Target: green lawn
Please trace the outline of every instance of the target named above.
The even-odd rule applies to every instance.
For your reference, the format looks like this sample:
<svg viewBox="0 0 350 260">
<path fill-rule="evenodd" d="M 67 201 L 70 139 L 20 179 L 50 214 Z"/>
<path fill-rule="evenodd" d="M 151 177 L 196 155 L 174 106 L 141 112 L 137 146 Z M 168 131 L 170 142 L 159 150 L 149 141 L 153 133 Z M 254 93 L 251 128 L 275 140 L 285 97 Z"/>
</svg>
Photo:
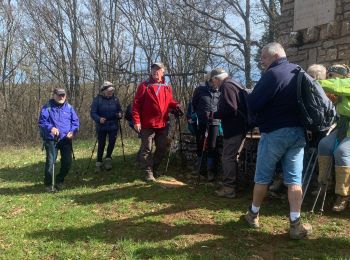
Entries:
<svg viewBox="0 0 350 260">
<path fill-rule="evenodd" d="M 91 164 L 90 170 L 82 177 L 86 170 L 94 142 L 77 141 L 75 145 L 76 160 L 70 173 L 66 180 L 67 187 L 64 191 L 54 194 L 44 193 L 43 184 L 44 153 L 39 146 L 26 148 L 8 147 L 0 149 L 0 259 L 167 259 L 308 259 L 312 258 L 325 259 L 350 259 L 350 209 L 338 216 L 330 212 L 331 201 L 327 202 L 325 215 L 303 215 L 313 226 L 314 232 L 309 240 L 291 241 L 288 237 L 288 201 L 273 199 L 266 199 L 261 210 L 261 230 L 249 229 L 240 218 L 250 204 L 251 190 L 239 194 L 239 198 L 231 200 L 214 197 L 214 186 L 209 184 L 197 186 L 192 184 L 179 188 L 165 188 L 161 186 L 144 182 L 141 173 L 134 164 L 134 157 L 139 145 L 136 140 L 126 140 L 126 163 L 123 162 L 119 143 L 114 152 L 113 170 L 99 175 L 93 174 L 94 160 Z M 172 160 L 170 164 L 169 176 L 185 176 L 186 172 L 179 168 L 180 163 Z M 311 198 L 305 208 L 310 210 Z"/>
</svg>

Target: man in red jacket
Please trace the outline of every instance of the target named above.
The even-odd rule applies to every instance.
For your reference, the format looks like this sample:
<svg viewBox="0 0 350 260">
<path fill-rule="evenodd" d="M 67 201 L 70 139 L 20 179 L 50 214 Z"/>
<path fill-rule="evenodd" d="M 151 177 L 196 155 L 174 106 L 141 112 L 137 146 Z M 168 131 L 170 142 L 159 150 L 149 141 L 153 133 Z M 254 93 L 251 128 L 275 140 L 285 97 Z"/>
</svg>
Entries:
<svg viewBox="0 0 350 260">
<path fill-rule="evenodd" d="M 156 62 L 151 65 L 151 74 L 148 80 L 141 83 L 138 87 L 134 100 L 132 108 L 132 117 L 135 130 L 140 133 L 141 139 L 141 146 L 140 151 L 141 159 L 140 163 L 141 167 L 146 173 L 146 181 L 155 181 L 154 174 L 157 170 L 167 150 L 167 124 L 169 117 L 169 112 L 179 109 L 179 103 L 173 99 L 171 86 L 166 83 L 164 76 L 165 66 L 160 62 Z M 153 139 L 155 143 L 156 149 L 153 158 L 151 153 L 152 149 Z"/>
</svg>

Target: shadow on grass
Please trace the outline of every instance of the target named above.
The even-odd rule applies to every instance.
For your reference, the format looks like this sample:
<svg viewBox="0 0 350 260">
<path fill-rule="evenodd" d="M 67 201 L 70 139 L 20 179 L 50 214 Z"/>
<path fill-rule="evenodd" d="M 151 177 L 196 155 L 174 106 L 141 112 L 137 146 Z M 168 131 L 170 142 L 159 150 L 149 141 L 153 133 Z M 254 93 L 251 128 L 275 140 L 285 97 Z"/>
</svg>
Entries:
<svg viewBox="0 0 350 260">
<path fill-rule="evenodd" d="M 113 169 L 110 171 L 104 171 L 99 174 L 94 174 L 94 168 L 95 160 L 92 160 L 88 170 L 89 158 L 77 159 L 73 161 L 72 167 L 68 175 L 65 180 L 66 189 L 72 189 L 83 186 L 90 187 L 97 187 L 102 185 L 106 185 L 114 183 L 120 183 L 131 182 L 137 179 L 139 179 L 140 175 L 133 164 L 135 157 L 134 155 L 126 155 L 126 162 L 123 162 L 123 156 L 115 156 L 113 163 Z M 20 167 L 4 168 L 0 168 L 0 179 L 8 183 L 13 183 L 17 182 L 25 184 L 23 186 L 14 188 L 10 187 L 6 187 L 0 188 L 0 195 L 38 194 L 44 192 L 43 186 L 44 170 L 45 162 L 40 162 L 35 164 L 31 164 L 27 166 Z M 59 159 L 56 163 L 56 173 L 58 174 L 60 167 L 60 163 Z"/>
<path fill-rule="evenodd" d="M 52 240 L 52 238 L 70 243 L 74 243 L 78 241 L 89 242 L 89 240 L 97 240 L 101 242 L 114 245 L 117 244 L 119 248 L 122 248 L 124 243 L 138 244 L 133 253 L 135 257 L 146 258 L 162 258 L 175 257 L 181 255 L 186 255 L 189 257 L 203 257 L 207 259 L 218 258 L 227 258 L 236 257 L 245 258 L 253 255 L 257 255 L 266 259 L 288 259 L 301 256 L 315 258 L 327 256 L 348 256 L 350 241 L 340 238 L 333 239 L 329 238 L 323 238 L 298 241 L 291 241 L 286 233 L 273 234 L 253 229 L 247 228 L 243 220 L 231 221 L 224 224 L 207 223 L 174 225 L 174 224 L 148 220 L 140 223 L 140 220 L 153 214 L 169 214 L 178 210 L 176 206 L 172 206 L 168 208 L 155 213 L 146 214 L 141 217 L 136 217 L 118 221 L 107 220 L 103 222 L 90 227 L 78 228 L 67 228 L 60 230 L 52 230 L 44 229 L 40 231 L 29 234 L 30 238 Z M 330 250 L 325 252 L 325 248 Z"/>
</svg>

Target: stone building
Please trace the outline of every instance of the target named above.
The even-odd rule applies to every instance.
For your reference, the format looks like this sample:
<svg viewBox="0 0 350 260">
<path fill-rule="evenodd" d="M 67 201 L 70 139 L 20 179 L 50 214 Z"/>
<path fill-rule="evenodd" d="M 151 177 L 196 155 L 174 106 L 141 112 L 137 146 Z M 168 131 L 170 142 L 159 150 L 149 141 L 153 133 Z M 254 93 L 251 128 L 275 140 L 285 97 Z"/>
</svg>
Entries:
<svg viewBox="0 0 350 260">
<path fill-rule="evenodd" d="M 285 48 L 287 53 L 288 59 L 292 62 L 298 63 L 304 68 L 314 63 L 320 63 L 326 66 L 337 63 L 350 65 L 350 0 L 283 0 L 282 7 L 282 14 L 280 20 L 280 35 L 279 40 Z"/>
</svg>

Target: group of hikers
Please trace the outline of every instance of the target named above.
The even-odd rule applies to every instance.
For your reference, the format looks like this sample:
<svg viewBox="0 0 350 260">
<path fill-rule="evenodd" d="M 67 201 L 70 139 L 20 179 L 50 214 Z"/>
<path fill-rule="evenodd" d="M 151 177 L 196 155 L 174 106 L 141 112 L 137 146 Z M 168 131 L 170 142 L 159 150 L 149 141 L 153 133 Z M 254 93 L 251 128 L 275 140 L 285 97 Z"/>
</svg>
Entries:
<svg viewBox="0 0 350 260">
<path fill-rule="evenodd" d="M 252 228 L 259 228 L 259 211 L 269 186 L 273 181 L 276 170 L 276 166 L 280 164 L 283 171 L 283 183 L 288 189 L 288 199 L 290 207 L 290 238 L 301 239 L 308 236 L 312 230 L 311 224 L 301 223 L 302 182 L 304 151 L 306 144 L 305 130 L 300 121 L 296 89 L 299 66 L 288 61 L 283 47 L 279 43 L 273 42 L 263 47 L 261 54 L 261 64 L 264 70 L 260 79 L 249 94 L 245 88 L 239 81 L 232 79 L 224 69 L 216 68 L 207 74 L 204 81 L 195 89 L 191 102 L 191 112 L 187 113 L 188 122 L 196 129 L 197 153 L 197 166 L 205 166 L 207 181 L 214 181 L 219 160 L 217 150 L 217 136 L 223 134 L 223 148 L 221 158 L 223 175 L 220 188 L 216 192 L 219 197 L 236 198 L 238 172 L 237 159 L 245 140 L 248 129 L 251 125 L 250 115 L 254 115 L 254 126 L 259 127 L 260 137 L 258 146 L 252 203 L 243 218 Z M 138 161 L 147 181 L 155 181 L 160 174 L 159 166 L 169 147 L 171 140 L 169 136 L 169 112 L 179 118 L 183 113 L 180 104 L 173 97 L 171 86 L 166 82 L 164 77 L 165 67 L 163 63 L 157 62 L 151 65 L 151 72 L 148 79 L 139 84 L 131 108 L 130 126 L 139 134 L 141 145 L 138 154 Z M 333 65 L 327 69 L 323 66 L 317 64 L 309 67 L 307 71 L 324 89 L 335 104 L 340 118 L 335 129 L 330 133 L 320 133 L 318 148 L 318 181 L 320 185 L 331 182 L 330 166 L 334 159 L 335 171 L 335 193 L 337 197 L 332 210 L 339 212 L 345 210 L 350 198 L 350 119 L 350 77 L 349 68 L 344 65 Z M 79 129 L 79 120 L 75 111 L 66 100 L 66 93 L 64 89 L 58 88 L 53 91 L 53 99 L 43 106 L 39 119 L 39 125 L 43 136 L 46 153 L 45 175 L 44 184 L 47 192 L 58 191 L 63 188 L 63 181 L 70 168 L 72 160 L 72 140 Z M 98 139 L 98 148 L 95 172 L 112 169 L 112 154 L 118 130 L 118 122 L 124 116 L 112 82 L 107 81 L 101 86 L 99 95 L 93 99 L 91 107 L 91 118 L 95 121 Z M 56 160 L 58 149 L 61 154 L 61 168 L 52 187 L 54 161 Z M 103 156 L 107 135 L 109 141 L 104 161 Z M 206 165 L 203 162 L 204 150 L 206 155 Z M 153 145 L 156 151 L 152 155 Z"/>
</svg>

